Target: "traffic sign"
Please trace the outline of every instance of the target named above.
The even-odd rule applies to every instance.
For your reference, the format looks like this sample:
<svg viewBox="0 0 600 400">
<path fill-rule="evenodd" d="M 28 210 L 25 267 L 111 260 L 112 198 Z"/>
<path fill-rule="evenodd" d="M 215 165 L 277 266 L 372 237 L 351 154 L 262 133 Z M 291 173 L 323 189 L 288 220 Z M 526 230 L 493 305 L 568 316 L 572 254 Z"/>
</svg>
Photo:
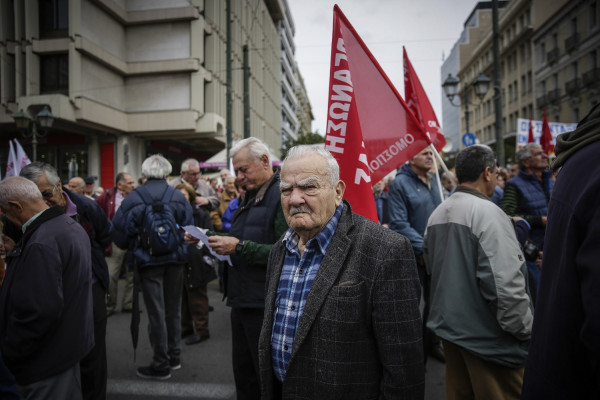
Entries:
<svg viewBox="0 0 600 400">
<path fill-rule="evenodd" d="M 469 146 L 474 145 L 476 142 L 476 136 L 473 134 L 468 132 L 463 135 L 462 140 L 463 144 L 468 147 Z"/>
</svg>

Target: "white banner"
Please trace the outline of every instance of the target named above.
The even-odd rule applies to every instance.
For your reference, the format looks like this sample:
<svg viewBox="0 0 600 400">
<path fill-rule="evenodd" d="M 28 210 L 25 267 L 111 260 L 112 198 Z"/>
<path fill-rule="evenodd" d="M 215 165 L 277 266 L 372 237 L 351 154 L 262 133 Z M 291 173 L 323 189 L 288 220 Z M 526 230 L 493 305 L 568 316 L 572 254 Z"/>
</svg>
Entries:
<svg viewBox="0 0 600 400">
<path fill-rule="evenodd" d="M 516 152 L 527 144 L 529 128 L 529 119 L 518 118 L 517 127 Z M 556 137 L 561 134 L 575 130 L 577 126 L 577 123 L 571 123 L 549 122 L 549 126 L 553 137 L 553 144 L 556 144 Z M 535 143 L 540 143 L 543 121 L 539 120 L 531 120 Z"/>
</svg>

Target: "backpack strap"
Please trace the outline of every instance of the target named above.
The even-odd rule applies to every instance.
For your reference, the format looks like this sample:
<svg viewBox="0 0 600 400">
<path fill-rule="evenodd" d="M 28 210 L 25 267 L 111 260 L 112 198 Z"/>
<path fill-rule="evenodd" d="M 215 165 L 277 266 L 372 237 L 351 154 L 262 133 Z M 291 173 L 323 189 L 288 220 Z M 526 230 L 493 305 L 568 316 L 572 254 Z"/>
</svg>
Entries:
<svg viewBox="0 0 600 400">
<path fill-rule="evenodd" d="M 163 194 L 161 201 L 162 203 L 166 204 L 170 203 L 175 192 L 175 188 L 174 188 L 169 185 L 167 185 L 167 188 Z"/>
<path fill-rule="evenodd" d="M 152 199 L 150 195 L 150 194 L 145 187 L 141 186 L 137 189 L 136 189 L 140 197 L 145 204 L 148 205 L 152 204 Z"/>
<path fill-rule="evenodd" d="M 147 205 L 150 205 L 154 202 L 150 194 L 144 186 L 138 187 L 138 193 L 143 202 Z M 167 204 L 171 201 L 173 196 L 176 190 L 168 184 L 166 189 L 162 196 L 161 203 Z"/>
</svg>

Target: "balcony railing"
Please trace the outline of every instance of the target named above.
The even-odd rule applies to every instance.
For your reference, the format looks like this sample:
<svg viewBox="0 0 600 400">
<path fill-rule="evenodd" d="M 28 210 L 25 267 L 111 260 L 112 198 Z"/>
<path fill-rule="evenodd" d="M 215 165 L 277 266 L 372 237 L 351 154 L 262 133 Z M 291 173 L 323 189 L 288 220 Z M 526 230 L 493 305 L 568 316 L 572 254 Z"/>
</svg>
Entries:
<svg viewBox="0 0 600 400">
<path fill-rule="evenodd" d="M 560 91 L 559 89 L 556 89 L 552 90 L 547 93 L 547 97 L 548 103 L 553 103 L 557 101 L 560 97 Z"/>
<path fill-rule="evenodd" d="M 583 74 L 583 85 L 586 86 L 596 86 L 600 84 L 600 68 L 595 68 L 588 71 Z"/>
<path fill-rule="evenodd" d="M 569 37 L 565 40 L 565 48 L 567 52 L 570 52 L 576 48 L 579 43 L 579 37 L 578 33 L 575 33 Z"/>
<path fill-rule="evenodd" d="M 552 64 L 558 61 L 559 55 L 559 50 L 558 48 L 554 48 L 554 49 L 548 52 L 547 55 L 547 62 L 548 64 Z"/>
<path fill-rule="evenodd" d="M 542 108 L 548 104 L 547 97 L 546 95 L 542 95 L 536 99 L 537 106 L 540 108 Z"/>
<path fill-rule="evenodd" d="M 578 91 L 581 87 L 581 80 L 580 78 L 576 78 L 569 81 L 565 84 L 565 89 L 568 94 L 572 94 Z"/>
</svg>

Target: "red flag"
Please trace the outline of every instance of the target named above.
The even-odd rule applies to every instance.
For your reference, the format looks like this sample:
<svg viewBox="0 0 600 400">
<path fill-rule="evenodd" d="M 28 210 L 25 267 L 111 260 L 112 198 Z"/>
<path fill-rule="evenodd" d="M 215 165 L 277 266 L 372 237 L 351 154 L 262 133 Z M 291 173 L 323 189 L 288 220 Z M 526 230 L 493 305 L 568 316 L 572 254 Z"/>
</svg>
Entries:
<svg viewBox="0 0 600 400">
<path fill-rule="evenodd" d="M 440 152 L 447 142 L 444 136 L 434 110 L 409 59 L 405 48 L 403 47 L 404 80 L 405 96 L 406 102 L 409 108 L 415 116 L 420 122 L 424 130 L 429 134 L 436 149 Z"/>
<path fill-rule="evenodd" d="M 546 113 L 544 110 L 543 116 L 542 135 L 541 133 L 540 144 L 548 157 L 553 151 L 554 147 L 552 143 L 553 139 L 551 132 L 546 115 Z"/>
<path fill-rule="evenodd" d="M 529 126 L 528 137 L 527 143 L 534 143 L 535 141 L 534 137 L 533 132 L 532 122 L 530 118 L 529 122 Z"/>
<path fill-rule="evenodd" d="M 328 113 L 325 142 L 326 147 L 337 160 L 340 166 L 340 177 L 346 184 L 345 198 L 350 202 L 355 212 L 377 222 L 377 217 L 371 185 L 380 180 L 388 173 L 418 153 L 431 143 L 418 121 L 410 111 L 375 59 L 336 4 L 334 11 Z"/>
</svg>

